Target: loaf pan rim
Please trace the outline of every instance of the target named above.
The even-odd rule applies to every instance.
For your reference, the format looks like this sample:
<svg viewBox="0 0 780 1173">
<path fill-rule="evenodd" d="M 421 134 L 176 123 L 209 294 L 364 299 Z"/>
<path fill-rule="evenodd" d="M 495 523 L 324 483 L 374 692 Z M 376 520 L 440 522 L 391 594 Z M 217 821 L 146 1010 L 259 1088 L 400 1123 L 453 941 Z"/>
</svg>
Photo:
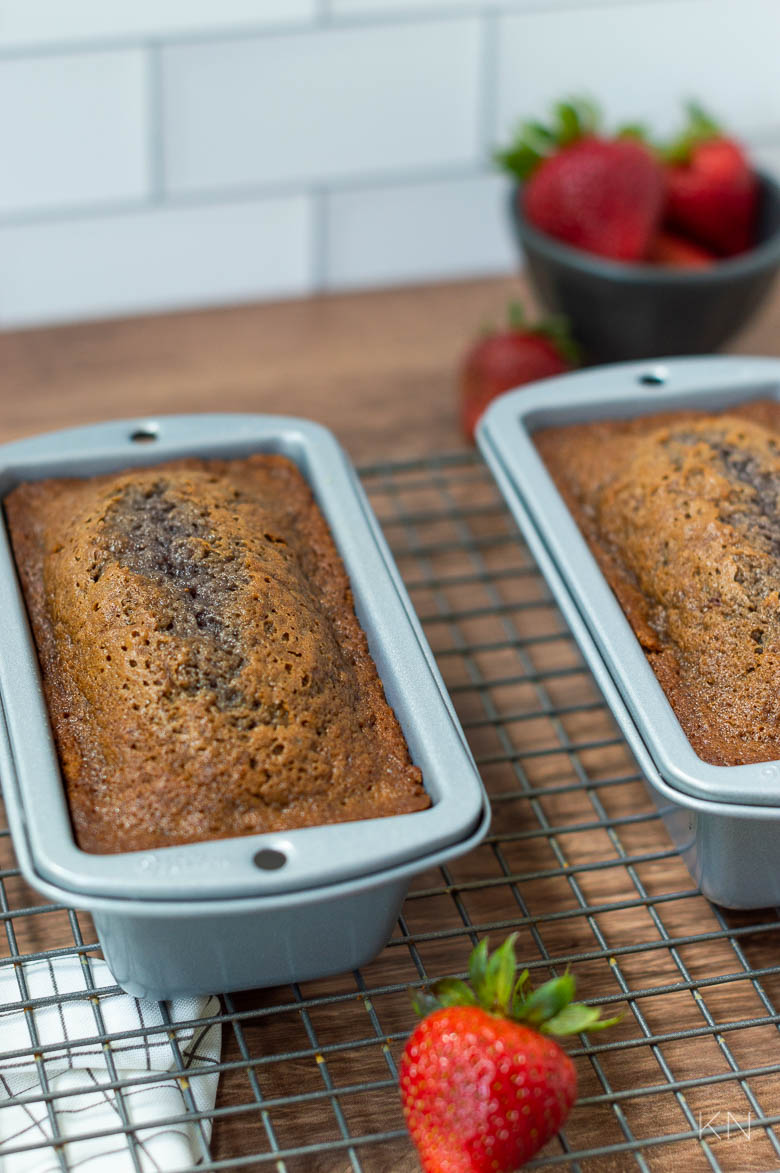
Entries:
<svg viewBox="0 0 780 1173">
<path fill-rule="evenodd" d="M 159 415 L 151 419 L 130 418 L 36 436 L 0 447 L 0 478 L 13 481 L 62 474 L 63 465 L 97 462 L 101 468 L 156 464 L 182 456 L 243 455 L 252 450 L 290 451 L 291 446 L 306 455 L 296 460 L 326 516 L 359 601 L 382 593 L 382 608 L 404 619 L 403 651 L 413 655 L 414 671 L 407 671 L 427 703 L 435 705 L 443 749 L 435 755 L 429 732 L 398 715 L 407 740 L 428 745 L 427 790 L 436 801 L 426 811 L 280 833 L 269 833 L 113 855 L 95 855 L 81 851 L 71 837 L 62 842 L 64 796 L 35 661 L 35 693 L 45 718 L 48 747 L 35 757 L 54 759 L 61 812 L 55 831 L 35 814 L 25 754 L 19 762 L 19 709 L 9 692 L 8 651 L 0 648 L 0 688 L 8 722 L 10 748 L 20 780 L 18 793 L 36 875 L 75 894 L 123 898 L 129 886 L 146 899 L 203 900 L 265 895 L 332 884 L 364 872 L 375 872 L 414 858 L 421 870 L 427 857 L 439 849 L 465 841 L 484 817 L 485 800 L 482 784 L 399 575 L 391 572 L 387 549 L 348 458 L 329 431 L 313 421 L 267 414 L 205 413 L 194 415 Z M 345 842 L 360 836 L 359 864 L 330 863 L 327 869 L 306 865 L 304 854 L 323 854 L 323 839 L 331 861 L 344 853 Z M 370 630 L 361 616 L 375 659 L 381 653 L 398 688 L 398 650 L 380 632 Z M 250 863 L 258 848 L 283 845 L 289 864 L 280 872 L 261 872 Z M 130 434 L 144 430 L 157 433 L 156 445 L 131 445 Z M 365 561 L 381 573 L 381 593 L 375 584 L 368 588 Z M 357 533 L 363 538 L 360 561 L 344 553 L 343 542 L 353 549 Z M 431 774 L 431 761 L 440 755 L 445 763 L 435 779 Z M 241 863 L 242 881 L 236 882 L 232 865 Z M 32 643 L 25 614 L 25 638 L 30 652 Z M 205 871 L 213 877 L 207 884 L 196 874 Z M 290 857 L 302 866 L 297 871 L 289 867 Z M 286 436 L 287 449 L 272 442 Z M 0 545 L 8 546 L 3 524 Z M 21 598 L 14 572 L 13 591 Z M 348 524 L 355 529 L 351 536 L 343 532 Z M 11 553 L 5 548 L 4 572 Z M 386 690 L 388 681 L 377 663 Z"/>
</svg>

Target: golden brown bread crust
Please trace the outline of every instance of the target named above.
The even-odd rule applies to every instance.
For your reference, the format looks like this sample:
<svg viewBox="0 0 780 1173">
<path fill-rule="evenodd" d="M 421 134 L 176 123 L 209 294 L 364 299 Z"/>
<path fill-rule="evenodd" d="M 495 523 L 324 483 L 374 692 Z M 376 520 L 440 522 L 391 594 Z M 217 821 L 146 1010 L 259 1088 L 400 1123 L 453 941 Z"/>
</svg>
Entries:
<svg viewBox="0 0 780 1173">
<path fill-rule="evenodd" d="M 696 753 L 707 762 L 723 766 L 780 759 L 780 405 L 761 400 L 719 413 L 677 412 L 625 421 L 613 420 L 539 431 L 533 439 L 627 616 Z"/>
<path fill-rule="evenodd" d="M 14 553 L 39 653 L 44 685 L 78 844 L 86 851 L 108 853 L 402 813 L 430 805 L 397 721 L 388 704 L 355 614 L 348 580 L 326 524 L 297 468 L 283 457 L 263 455 L 241 460 L 189 460 L 80 480 L 51 480 L 22 484 L 4 500 Z"/>
</svg>

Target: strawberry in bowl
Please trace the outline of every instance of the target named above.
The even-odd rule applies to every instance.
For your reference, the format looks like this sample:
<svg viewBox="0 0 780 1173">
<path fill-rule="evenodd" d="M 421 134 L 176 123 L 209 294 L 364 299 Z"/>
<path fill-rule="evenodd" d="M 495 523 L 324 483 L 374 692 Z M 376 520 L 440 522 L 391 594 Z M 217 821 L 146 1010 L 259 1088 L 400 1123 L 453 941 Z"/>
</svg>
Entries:
<svg viewBox="0 0 780 1173">
<path fill-rule="evenodd" d="M 718 257 L 731 257 L 747 251 L 755 245 L 760 195 L 759 179 L 740 143 L 724 133 L 720 126 L 696 103 L 688 103 L 688 125 L 680 136 L 663 153 L 665 186 L 664 223 Z"/>
<path fill-rule="evenodd" d="M 497 155 L 498 162 L 524 185 L 517 197 L 526 218 L 540 231 L 585 251 L 618 261 L 638 261 L 644 258 L 661 221 L 665 192 L 664 170 L 652 151 L 634 135 L 607 137 L 600 133 L 598 113 L 589 102 L 560 103 L 555 109 L 552 128 L 526 123 L 509 149 Z"/>
<path fill-rule="evenodd" d="M 765 298 L 780 266 L 780 188 L 774 180 L 750 167 L 743 149 L 696 106 L 689 111 L 689 125 L 669 149 L 652 147 L 644 133 L 632 127 L 606 135 L 591 103 L 571 102 L 557 106 L 550 128 L 532 122 L 521 126 L 513 142 L 496 156 L 499 164 L 512 178 L 510 213 L 515 236 L 538 300 L 548 312 L 565 315 L 587 360 L 604 362 L 713 352 L 742 327 Z"/>
</svg>

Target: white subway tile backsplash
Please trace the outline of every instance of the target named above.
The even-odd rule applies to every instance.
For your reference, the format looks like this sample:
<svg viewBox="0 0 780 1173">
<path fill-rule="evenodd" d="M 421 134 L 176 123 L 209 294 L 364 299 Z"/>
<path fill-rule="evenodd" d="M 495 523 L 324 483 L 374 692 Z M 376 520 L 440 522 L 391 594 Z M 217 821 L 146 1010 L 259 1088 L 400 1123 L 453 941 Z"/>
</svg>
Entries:
<svg viewBox="0 0 780 1173">
<path fill-rule="evenodd" d="M 141 199 L 148 189 L 147 146 L 146 60 L 138 49 L 0 62 L 0 214 L 25 213 L 61 206 Z"/>
<path fill-rule="evenodd" d="M 571 93 L 587 93 L 597 99 L 612 123 L 643 119 L 661 135 L 672 133 L 682 122 L 682 101 L 696 96 L 727 125 L 742 134 L 776 126 L 780 107 L 780 72 L 776 66 L 780 36 L 780 3 L 770 0 L 651 0 L 624 7 L 599 3 L 569 11 L 537 11 L 502 17 L 499 24 L 499 66 L 496 138 L 502 142 L 519 118 L 544 116 L 553 100 Z"/>
<path fill-rule="evenodd" d="M 328 199 L 327 224 L 326 280 L 328 287 L 341 288 L 510 271 L 517 263 L 506 212 L 507 184 L 500 177 L 476 175 L 472 177 L 336 192 Z"/>
<path fill-rule="evenodd" d="M 255 27 L 279 23 L 288 24 L 311 19 L 316 11 L 316 0 L 218 0 L 133 0 L 129 2 L 102 0 L 0 0 L 0 48 L 32 47 L 42 44 L 84 42 L 99 39 L 180 34 L 197 34 L 239 26 Z"/>
<path fill-rule="evenodd" d="M 758 164 L 780 176 L 780 78 L 775 59 L 780 37 L 780 0 L 581 0 L 219 0 L 136 0 L 131 4 L 91 0 L 0 0 L 0 327 L 307 293 L 315 287 L 334 289 L 512 271 L 519 262 L 510 236 L 503 180 L 488 159 L 522 117 L 543 117 L 558 97 L 587 92 L 602 104 L 609 123 L 643 119 L 662 137 L 681 124 L 683 100 L 695 95 L 748 143 Z"/>
<path fill-rule="evenodd" d="M 162 61 L 167 190 L 176 193 L 270 183 L 322 182 L 369 174 L 381 175 L 399 169 L 467 162 L 477 157 L 479 24 L 473 17 L 453 20 L 332 30 L 164 48 Z"/>
<path fill-rule="evenodd" d="M 0 228 L 0 326 L 9 327 L 44 321 L 63 321 L 305 293 L 311 291 L 311 208 L 307 196 L 292 196 L 251 202 L 143 212 Z"/>
</svg>

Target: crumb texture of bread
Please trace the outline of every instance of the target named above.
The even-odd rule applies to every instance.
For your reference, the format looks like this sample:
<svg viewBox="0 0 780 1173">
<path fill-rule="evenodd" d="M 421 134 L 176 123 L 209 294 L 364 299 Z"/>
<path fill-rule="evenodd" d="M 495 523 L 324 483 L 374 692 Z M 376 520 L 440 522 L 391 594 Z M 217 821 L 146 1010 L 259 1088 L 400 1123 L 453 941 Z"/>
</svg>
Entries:
<svg viewBox="0 0 780 1173">
<path fill-rule="evenodd" d="M 780 404 L 758 400 L 720 413 L 685 412 L 544 429 L 534 436 L 537 448 L 630 622 L 697 755 L 713 765 L 735 765 L 780 759 Z"/>
<path fill-rule="evenodd" d="M 77 842 L 88 853 L 120 852 L 412 812 L 429 806 L 419 769 L 412 764 L 399 724 L 388 704 L 354 608 L 349 581 L 323 516 L 297 467 L 283 456 L 260 455 L 238 460 L 189 460 L 84 479 L 62 479 L 23 483 L 3 503 L 36 645 Z"/>
</svg>

